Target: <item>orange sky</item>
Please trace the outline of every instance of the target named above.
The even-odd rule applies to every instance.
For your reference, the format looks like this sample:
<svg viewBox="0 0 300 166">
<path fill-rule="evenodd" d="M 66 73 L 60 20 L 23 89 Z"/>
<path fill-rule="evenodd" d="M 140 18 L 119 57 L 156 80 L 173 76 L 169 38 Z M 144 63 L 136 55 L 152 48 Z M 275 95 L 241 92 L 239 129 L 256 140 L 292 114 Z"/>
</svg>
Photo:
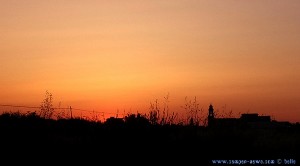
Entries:
<svg viewBox="0 0 300 166">
<path fill-rule="evenodd" d="M 62 106 L 114 113 L 118 110 L 148 112 L 150 103 L 157 99 L 162 103 L 165 96 L 170 93 L 170 111 L 183 113 L 184 100 L 186 96 L 190 99 L 196 96 L 201 107 L 206 111 L 210 102 L 220 111 L 224 105 L 235 113 L 242 112 L 254 112 L 271 115 L 277 120 L 300 121 L 300 0 L 254 0 L 248 1 L 180 0 L 128 0 L 124 1 L 108 0 L 55 0 L 51 1 L 29 0 L 0 0 L 0 75 L 1 79 L 0 94 L 0 104 L 8 104 L 39 105 L 43 99 L 46 89 L 54 95 L 54 106 L 61 102 Z"/>
</svg>

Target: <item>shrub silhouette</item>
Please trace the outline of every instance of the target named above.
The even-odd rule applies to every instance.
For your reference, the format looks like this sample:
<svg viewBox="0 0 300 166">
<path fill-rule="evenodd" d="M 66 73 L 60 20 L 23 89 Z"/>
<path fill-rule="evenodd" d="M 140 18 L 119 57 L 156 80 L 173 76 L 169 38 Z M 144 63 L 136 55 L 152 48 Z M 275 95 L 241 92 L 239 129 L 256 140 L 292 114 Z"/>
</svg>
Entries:
<svg viewBox="0 0 300 166">
<path fill-rule="evenodd" d="M 47 119 L 51 119 L 54 112 L 53 103 L 53 97 L 51 93 L 47 91 L 46 91 L 44 100 L 42 102 L 40 108 L 40 116 L 43 118 Z"/>
<path fill-rule="evenodd" d="M 123 119 L 124 118 L 119 118 L 111 117 L 107 119 L 106 120 L 104 123 L 106 126 L 113 127 L 119 127 L 124 126 L 124 122 L 125 123 Z"/>
<path fill-rule="evenodd" d="M 140 113 L 136 114 L 130 114 L 124 117 L 126 118 L 124 118 L 125 124 L 126 126 L 135 127 L 145 127 L 150 125 L 150 121 L 147 119 L 145 115 L 141 115 Z"/>
</svg>

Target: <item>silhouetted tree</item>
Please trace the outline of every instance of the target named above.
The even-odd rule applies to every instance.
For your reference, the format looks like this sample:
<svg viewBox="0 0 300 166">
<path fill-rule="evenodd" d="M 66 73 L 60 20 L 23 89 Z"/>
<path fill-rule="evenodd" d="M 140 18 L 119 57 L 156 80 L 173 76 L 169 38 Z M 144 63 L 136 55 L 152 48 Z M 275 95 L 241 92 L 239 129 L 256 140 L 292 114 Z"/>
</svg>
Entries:
<svg viewBox="0 0 300 166">
<path fill-rule="evenodd" d="M 150 124 L 149 120 L 147 119 L 145 115 L 141 115 L 139 112 L 136 116 L 136 114 L 130 114 L 127 116 L 125 116 L 125 124 L 129 126 L 136 127 L 142 127 L 149 126 Z"/>
<path fill-rule="evenodd" d="M 109 117 L 111 118 L 105 119 L 107 120 L 103 123 L 106 125 L 110 127 L 119 127 L 124 125 L 124 120 L 121 118 Z"/>
<path fill-rule="evenodd" d="M 52 116 L 54 112 L 53 103 L 53 97 L 51 93 L 47 91 L 46 92 L 45 97 L 41 104 L 40 109 L 40 117 L 47 119 L 50 119 Z"/>
</svg>

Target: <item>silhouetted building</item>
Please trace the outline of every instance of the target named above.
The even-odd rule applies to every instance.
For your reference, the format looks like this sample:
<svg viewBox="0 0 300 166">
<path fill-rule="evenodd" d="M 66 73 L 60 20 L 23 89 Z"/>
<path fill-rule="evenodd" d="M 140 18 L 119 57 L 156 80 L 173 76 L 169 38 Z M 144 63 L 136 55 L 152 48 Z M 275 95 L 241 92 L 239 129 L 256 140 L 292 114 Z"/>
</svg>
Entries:
<svg viewBox="0 0 300 166">
<path fill-rule="evenodd" d="M 226 128 L 248 127 L 255 128 L 260 128 L 272 127 L 271 121 L 271 117 L 269 116 L 260 116 L 256 113 L 246 114 L 242 114 L 240 118 L 215 118 L 214 113 L 214 109 L 212 105 L 210 103 L 208 111 L 208 125 L 209 127 Z"/>
<path fill-rule="evenodd" d="M 208 126 L 214 125 L 213 124 L 213 122 L 215 118 L 214 117 L 214 109 L 212 105 L 210 103 L 209 107 L 208 112 L 209 110 L 208 117 Z"/>
<path fill-rule="evenodd" d="M 240 118 L 242 121 L 249 122 L 271 122 L 271 120 L 270 116 L 260 116 L 256 113 L 253 113 L 249 114 L 242 114 Z"/>
</svg>

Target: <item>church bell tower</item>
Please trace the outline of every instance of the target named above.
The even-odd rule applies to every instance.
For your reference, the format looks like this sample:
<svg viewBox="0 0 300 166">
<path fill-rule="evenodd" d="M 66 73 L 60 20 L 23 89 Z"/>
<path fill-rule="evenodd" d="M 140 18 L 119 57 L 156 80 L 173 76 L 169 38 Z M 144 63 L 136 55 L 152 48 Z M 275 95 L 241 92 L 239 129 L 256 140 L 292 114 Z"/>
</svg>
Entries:
<svg viewBox="0 0 300 166">
<path fill-rule="evenodd" d="M 209 105 L 208 114 L 208 126 L 211 126 L 214 120 L 214 109 L 212 105 L 212 104 Z"/>
</svg>

